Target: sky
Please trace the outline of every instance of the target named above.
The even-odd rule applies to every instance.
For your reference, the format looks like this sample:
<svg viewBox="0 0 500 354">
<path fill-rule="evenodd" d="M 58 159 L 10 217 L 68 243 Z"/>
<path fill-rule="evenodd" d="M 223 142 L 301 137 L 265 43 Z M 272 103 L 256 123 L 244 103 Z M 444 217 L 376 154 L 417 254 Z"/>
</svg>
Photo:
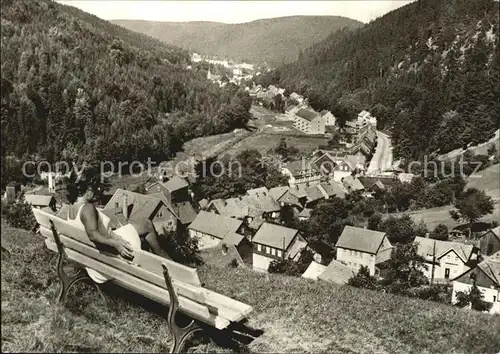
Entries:
<svg viewBox="0 0 500 354">
<path fill-rule="evenodd" d="M 379 0 L 364 1 L 360 0 L 342 1 L 331 0 L 327 1 L 179 1 L 159 0 L 155 1 L 89 0 L 55 0 L 60 3 L 77 7 L 84 11 L 91 13 L 105 20 L 120 19 L 138 19 L 156 21 L 173 21 L 177 22 L 194 21 L 210 21 L 228 23 L 242 23 L 264 18 L 269 18 L 298 15 L 331 15 L 348 17 L 366 23 L 391 11 L 412 2 L 407 0 Z"/>
</svg>

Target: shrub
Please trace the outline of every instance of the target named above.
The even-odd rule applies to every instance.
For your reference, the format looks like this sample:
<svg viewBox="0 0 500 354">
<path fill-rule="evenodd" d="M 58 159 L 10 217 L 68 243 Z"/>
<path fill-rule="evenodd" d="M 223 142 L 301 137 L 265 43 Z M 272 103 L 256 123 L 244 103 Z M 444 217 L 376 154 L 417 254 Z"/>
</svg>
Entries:
<svg viewBox="0 0 500 354">
<path fill-rule="evenodd" d="M 37 226 L 36 220 L 33 214 L 31 205 L 25 201 L 23 193 L 21 194 L 18 200 L 17 199 L 14 203 L 8 204 L 2 200 L 2 207 L 1 211 L 2 217 L 6 220 L 8 224 L 14 227 L 21 228 L 26 230 L 31 231 L 35 230 Z"/>
<path fill-rule="evenodd" d="M 237 260 L 233 258 L 229 264 L 227 265 L 231 268 L 237 268 L 239 265 Z"/>
<path fill-rule="evenodd" d="M 198 242 L 196 238 L 189 237 L 187 233 L 171 231 L 164 229 L 162 234 L 159 235 L 159 242 L 161 247 L 166 251 L 173 261 L 186 265 L 200 265 L 203 263 L 202 259 L 199 255 Z"/>
<path fill-rule="evenodd" d="M 361 267 L 358 272 L 358 273 L 348 280 L 348 285 L 360 288 L 371 289 L 377 289 L 377 281 L 375 277 L 370 275 L 369 272 L 368 268 L 365 266 L 361 266 Z"/>
</svg>

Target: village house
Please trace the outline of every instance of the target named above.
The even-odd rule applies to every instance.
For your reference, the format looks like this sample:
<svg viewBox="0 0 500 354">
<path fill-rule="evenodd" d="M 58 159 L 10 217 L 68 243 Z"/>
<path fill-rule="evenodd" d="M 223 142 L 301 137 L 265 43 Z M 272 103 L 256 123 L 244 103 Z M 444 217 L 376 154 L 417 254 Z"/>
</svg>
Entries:
<svg viewBox="0 0 500 354">
<path fill-rule="evenodd" d="M 313 209 L 309 208 L 304 208 L 297 216 L 300 221 L 308 220 L 311 216 Z"/>
<path fill-rule="evenodd" d="M 357 121 L 358 126 L 361 127 L 367 124 L 372 124 L 375 128 L 377 125 L 377 118 L 372 116 L 371 113 L 365 110 L 363 110 L 358 114 Z"/>
<path fill-rule="evenodd" d="M 479 237 L 480 243 L 480 254 L 483 255 L 489 256 L 499 251 L 500 251 L 500 226 L 498 226 L 492 229 L 491 229 Z"/>
<path fill-rule="evenodd" d="M 50 195 L 43 195 L 27 194 L 23 196 L 25 201 L 26 202 L 34 207 L 38 209 L 47 208 L 48 208 L 53 211 L 56 211 L 56 200 L 54 196 Z"/>
<path fill-rule="evenodd" d="M 152 184 L 146 189 L 146 195 L 149 195 L 161 200 L 166 205 L 170 208 L 177 217 L 181 225 L 187 225 L 193 221 L 196 216 L 196 212 L 193 207 L 190 201 L 189 183 L 184 179 L 177 176 L 174 176 L 165 182 L 161 182 L 159 181 Z"/>
<path fill-rule="evenodd" d="M 305 98 L 301 95 L 295 92 L 292 92 L 289 97 L 294 100 L 298 102 L 299 104 L 303 103 L 304 99 Z"/>
<path fill-rule="evenodd" d="M 289 177 L 288 183 L 291 187 L 296 185 L 309 183 L 311 185 L 319 183 L 321 179 L 322 175 L 321 171 L 316 164 L 310 163 L 304 160 L 298 160 L 296 161 L 290 162 L 282 167 L 281 172 Z"/>
<path fill-rule="evenodd" d="M 342 183 L 344 187 L 348 193 L 358 192 L 362 192 L 364 191 L 364 187 L 363 185 L 357 177 L 353 176 L 347 176 L 342 179 Z"/>
<path fill-rule="evenodd" d="M 235 243 L 234 239 L 238 238 L 234 234 L 242 235 L 244 231 L 243 221 L 238 219 L 205 211 L 200 211 L 194 221 L 188 227 L 190 237 L 198 239 L 198 246 L 200 250 L 203 249 L 214 247 L 220 243 L 227 236 L 234 240 L 230 242 L 225 241 L 229 243 Z"/>
<path fill-rule="evenodd" d="M 500 252 L 498 252 L 493 255 L 485 259 L 475 267 L 470 269 L 453 279 L 452 303 L 457 303 L 457 292 L 469 292 L 473 285 L 476 285 L 483 295 L 483 300 L 491 305 L 489 312 L 492 314 L 496 313 L 500 313 Z"/>
<path fill-rule="evenodd" d="M 269 194 L 278 202 L 281 208 L 285 206 L 291 206 L 294 210 L 299 211 L 303 209 L 303 203 L 301 203 L 301 199 L 296 194 L 292 193 L 291 187 L 287 186 L 279 186 L 269 190 Z"/>
<path fill-rule="evenodd" d="M 367 197 L 372 197 L 377 194 L 384 192 L 387 188 L 385 184 L 378 178 L 377 177 L 365 176 L 359 176 L 358 179 L 364 187 L 364 191 L 363 195 Z"/>
<path fill-rule="evenodd" d="M 180 202 L 190 201 L 188 188 L 189 184 L 184 179 L 177 176 L 174 176 L 165 182 L 161 182 L 159 181 L 152 184 L 146 188 L 146 194 L 163 193 L 169 202 L 169 203 L 174 204 Z"/>
<path fill-rule="evenodd" d="M 432 266 L 434 258 L 434 279 L 441 280 L 452 279 L 463 273 L 469 269 L 472 262 L 477 259 L 477 250 L 473 245 L 469 245 L 456 242 L 441 241 L 423 237 L 415 237 L 414 243 L 418 243 L 418 254 L 424 258 L 428 269 L 424 271 L 424 275 L 430 279 L 432 278 L 433 267 Z"/>
<path fill-rule="evenodd" d="M 291 259 L 298 260 L 303 249 L 307 248 L 307 243 L 297 230 L 265 222 L 259 229 L 252 240 L 253 246 L 253 269 L 267 272 L 270 263 L 274 260 L 280 260 Z"/>
<path fill-rule="evenodd" d="M 387 261 L 391 258 L 391 254 L 393 247 L 384 232 L 375 231 L 351 226 L 345 226 L 336 245 L 337 253 L 337 261 L 344 263 L 356 272 L 363 266 L 367 267 L 371 275 L 376 275 L 376 265 Z"/>
<path fill-rule="evenodd" d="M 349 279 L 353 277 L 356 273 L 352 268 L 341 262 L 337 260 L 332 260 L 322 273 L 318 275 L 317 279 L 323 281 L 334 284 L 340 285 L 344 285 L 348 283 Z"/>
<path fill-rule="evenodd" d="M 323 119 L 325 123 L 325 126 L 335 126 L 336 124 L 336 118 L 331 112 L 326 110 L 322 110 L 320 113 L 320 114 Z"/>
<path fill-rule="evenodd" d="M 177 229 L 177 225 L 178 217 L 170 205 L 165 204 L 161 199 L 151 195 L 145 195 L 121 189 L 118 189 L 105 206 L 102 212 L 112 220 L 116 222 L 120 225 L 124 225 L 132 221 L 141 221 L 148 219 L 152 221 L 157 231 L 161 232 L 164 228 L 172 231 Z"/>
<path fill-rule="evenodd" d="M 352 175 L 355 170 L 359 170 L 361 172 L 365 170 L 366 157 L 363 155 L 350 155 L 340 152 L 324 150 L 316 150 L 313 154 L 310 163 L 318 166 L 323 175 L 327 175 L 331 179 L 333 179 L 338 182 L 342 182 L 342 178 Z"/>
<path fill-rule="evenodd" d="M 297 129 L 307 134 L 325 134 L 325 122 L 320 114 L 310 109 L 303 108 L 295 113 L 293 126 Z"/>
<path fill-rule="evenodd" d="M 281 208 L 279 203 L 269 194 L 269 191 L 255 189 L 250 191 L 250 195 L 242 196 L 223 200 L 223 199 L 214 200 L 209 203 L 206 209 L 209 212 L 245 220 L 250 224 L 254 219 L 258 217 L 275 219 L 279 218 Z"/>
</svg>

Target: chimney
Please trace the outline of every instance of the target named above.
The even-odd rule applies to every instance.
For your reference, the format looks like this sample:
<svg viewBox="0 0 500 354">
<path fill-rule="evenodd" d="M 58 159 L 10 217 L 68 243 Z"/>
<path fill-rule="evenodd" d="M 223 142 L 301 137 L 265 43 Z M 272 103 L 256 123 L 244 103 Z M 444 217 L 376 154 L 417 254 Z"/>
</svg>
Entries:
<svg viewBox="0 0 500 354">
<path fill-rule="evenodd" d="M 127 219 L 128 221 L 128 197 L 126 193 L 125 192 L 122 196 L 122 213 L 126 221 Z"/>
</svg>

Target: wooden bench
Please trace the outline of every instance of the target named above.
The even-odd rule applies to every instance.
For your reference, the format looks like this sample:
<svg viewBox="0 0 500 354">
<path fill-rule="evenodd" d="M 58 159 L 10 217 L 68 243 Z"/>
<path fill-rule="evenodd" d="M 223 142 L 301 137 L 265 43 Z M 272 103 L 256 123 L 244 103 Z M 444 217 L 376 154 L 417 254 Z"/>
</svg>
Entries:
<svg viewBox="0 0 500 354">
<path fill-rule="evenodd" d="M 167 323 L 172 337 L 171 353 L 176 353 L 181 350 L 187 337 L 197 331 L 201 330 L 199 323 L 207 324 L 220 330 L 227 328 L 231 322 L 238 322 L 246 318 L 251 311 L 252 307 L 228 297 L 202 287 L 196 269 L 191 268 L 142 250 L 135 250 L 132 262 L 119 257 L 99 251 L 89 239 L 85 231 L 77 229 L 66 221 L 56 216 L 41 210 L 33 208 L 33 212 L 40 227 L 40 233 L 46 238 L 45 243 L 48 249 L 58 253 L 57 270 L 60 281 L 60 289 L 57 301 L 65 301 L 69 290 L 72 286 L 82 280 L 90 279 L 84 268 L 89 267 L 111 278 L 114 283 L 169 307 Z M 63 266 L 65 260 L 71 261 L 79 266 L 80 270 L 77 274 L 70 276 L 65 273 Z M 191 318 L 190 325 L 183 328 L 176 326 L 175 317 L 177 311 Z"/>
</svg>

